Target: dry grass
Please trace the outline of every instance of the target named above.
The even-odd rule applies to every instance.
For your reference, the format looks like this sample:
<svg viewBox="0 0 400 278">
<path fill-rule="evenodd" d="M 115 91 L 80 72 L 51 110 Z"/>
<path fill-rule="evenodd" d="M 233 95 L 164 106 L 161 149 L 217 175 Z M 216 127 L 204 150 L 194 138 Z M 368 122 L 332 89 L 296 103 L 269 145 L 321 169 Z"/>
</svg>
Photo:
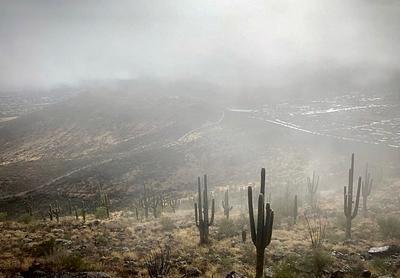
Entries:
<svg viewBox="0 0 400 278">
<path fill-rule="evenodd" d="M 155 248 L 167 245 L 171 247 L 172 267 L 170 277 L 181 277 L 188 267 L 197 267 L 202 273 L 202 277 L 220 277 L 233 270 L 243 273 L 250 277 L 254 274 L 255 250 L 248 231 L 247 243 L 242 243 L 240 232 L 243 220 L 238 210 L 231 212 L 232 229 L 238 229 L 237 233 L 220 235 L 219 223 L 223 223 L 222 212 L 217 213 L 216 224 L 210 228 L 211 245 L 207 246 L 199 246 L 198 230 L 194 223 L 192 210 L 181 210 L 176 214 L 166 213 L 167 225 L 158 219 L 139 222 L 123 213 L 114 213 L 111 220 L 96 220 L 93 215 L 88 215 L 86 224 L 71 217 L 64 217 L 60 223 L 52 222 L 34 221 L 28 224 L 16 222 L 1 222 L 0 253 L 0 273 L 27 270 L 34 260 L 38 261 L 49 268 L 55 270 L 65 269 L 67 265 L 78 270 L 99 270 L 104 271 L 116 277 L 139 277 L 146 274 L 145 259 Z M 338 211 L 328 217 L 327 238 L 323 245 L 326 253 L 333 262 L 328 266 L 333 269 L 348 269 L 350 273 L 356 273 L 361 269 L 369 269 L 375 274 L 385 274 L 384 261 L 364 261 L 361 256 L 372 246 L 379 246 L 389 243 L 400 244 L 398 239 L 385 240 L 380 233 L 374 208 L 382 201 L 393 197 L 378 191 L 370 203 L 371 211 L 369 218 L 363 218 L 360 214 L 353 223 L 353 241 L 345 243 L 343 229 L 340 218 L 342 213 L 341 202 L 341 194 L 332 195 L 321 201 L 321 205 L 330 211 Z M 286 258 L 294 258 L 300 261 L 304 254 L 308 254 L 311 247 L 307 226 L 303 217 L 299 217 L 297 225 L 283 225 L 274 230 L 271 243 L 267 248 L 266 265 L 283 272 L 289 269 L 290 263 Z M 35 254 L 35 251 L 42 243 L 55 238 L 57 242 L 54 253 L 46 255 Z M 384 204 L 394 213 L 400 213 L 399 208 L 395 208 L 395 199 Z M 73 258 L 69 262 L 61 259 L 73 255 L 77 255 L 81 259 Z M 172 229 L 166 228 L 172 222 L 176 228 Z"/>
</svg>

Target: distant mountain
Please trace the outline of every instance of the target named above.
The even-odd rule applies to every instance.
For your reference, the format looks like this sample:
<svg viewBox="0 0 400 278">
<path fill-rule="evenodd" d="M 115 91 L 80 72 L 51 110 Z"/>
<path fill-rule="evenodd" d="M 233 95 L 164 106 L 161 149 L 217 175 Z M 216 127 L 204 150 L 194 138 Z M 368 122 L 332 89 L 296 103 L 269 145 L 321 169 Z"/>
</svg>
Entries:
<svg viewBox="0 0 400 278">
<path fill-rule="evenodd" d="M 165 174 L 161 172 L 175 166 L 179 161 L 183 161 L 183 156 L 172 149 L 181 137 L 193 130 L 218 120 L 223 110 L 217 105 L 210 105 L 210 98 L 203 99 L 182 94 L 181 87 L 174 90 L 173 86 L 157 88 L 124 84 L 103 90 L 95 88 L 70 99 L 49 106 L 42 110 L 21 117 L 15 120 L 4 123 L 0 131 L 0 183 L 3 196 L 32 190 L 55 191 L 59 190 L 82 192 L 86 190 L 80 185 L 87 186 L 91 182 L 119 183 L 131 175 L 142 175 L 144 180 L 148 176 L 154 179 Z M 152 173 L 157 167 L 164 168 L 158 173 Z M 151 166 L 152 162 L 157 166 Z"/>
</svg>

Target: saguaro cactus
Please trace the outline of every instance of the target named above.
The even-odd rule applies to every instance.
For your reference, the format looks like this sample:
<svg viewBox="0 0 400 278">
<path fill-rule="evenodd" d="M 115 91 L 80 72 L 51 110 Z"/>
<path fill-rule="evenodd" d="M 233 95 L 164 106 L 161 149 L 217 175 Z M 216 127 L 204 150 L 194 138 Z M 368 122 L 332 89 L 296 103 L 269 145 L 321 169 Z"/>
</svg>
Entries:
<svg viewBox="0 0 400 278">
<path fill-rule="evenodd" d="M 59 222 L 60 212 L 61 214 L 61 209 L 58 202 L 56 202 L 55 206 L 49 205 L 48 215 L 49 215 L 50 220 L 51 222 L 54 218 L 55 217 L 57 222 Z"/>
<path fill-rule="evenodd" d="M 363 205 L 363 216 L 366 217 L 367 217 L 367 199 L 371 192 L 373 181 L 373 179 L 371 179 L 370 174 L 368 171 L 368 162 L 366 165 L 364 180 L 362 183 L 362 187 Z"/>
<path fill-rule="evenodd" d="M 75 219 L 78 220 L 79 220 L 78 210 L 76 206 L 74 206 Z"/>
<path fill-rule="evenodd" d="M 313 175 L 311 180 L 308 176 L 307 181 L 307 190 L 309 198 L 310 205 L 313 210 L 315 210 L 317 206 L 317 201 L 316 194 L 318 189 L 319 181 L 319 176 L 315 174 L 315 171 L 313 171 Z"/>
<path fill-rule="evenodd" d="M 265 196 L 265 170 L 266 169 L 262 168 L 261 173 L 261 182 L 260 193 L 258 197 L 258 201 L 257 226 L 255 223 L 253 208 L 252 186 L 248 186 L 248 200 L 249 214 L 251 235 L 252 241 L 256 248 L 257 257 L 256 260 L 256 278 L 260 278 L 263 276 L 264 262 L 264 252 L 266 247 L 270 244 L 271 240 L 273 225 L 274 213 L 269 204 L 264 202 Z"/>
<path fill-rule="evenodd" d="M 86 208 L 85 203 L 86 202 L 82 201 L 82 207 L 81 211 L 82 213 L 83 222 L 86 222 Z"/>
<path fill-rule="evenodd" d="M 107 218 L 110 218 L 110 201 L 107 193 L 105 193 L 103 197 L 103 202 L 104 206 L 106 209 Z"/>
<path fill-rule="evenodd" d="M 229 201 L 229 193 L 227 189 L 225 192 L 225 196 L 223 201 L 222 202 L 222 206 L 224 210 L 224 214 L 227 219 L 229 219 L 229 216 L 230 212 L 233 208 L 234 207 L 230 206 Z"/>
<path fill-rule="evenodd" d="M 145 183 L 143 186 L 143 196 L 141 200 L 140 199 L 140 204 L 142 207 L 144 211 L 145 218 L 147 219 L 149 215 L 150 201 L 151 197 L 150 199 L 148 188 L 147 190 Z"/>
<path fill-rule="evenodd" d="M 53 221 L 53 211 L 51 203 L 49 206 L 48 213 L 50 221 Z"/>
<path fill-rule="evenodd" d="M 68 201 L 68 209 L 69 215 L 72 215 L 72 207 L 71 200 L 69 197 L 67 201 Z"/>
<path fill-rule="evenodd" d="M 155 195 L 153 195 L 150 199 L 150 206 L 152 210 L 154 218 L 158 218 L 159 214 L 158 208 L 159 206 L 161 201 L 159 197 Z"/>
<path fill-rule="evenodd" d="M 246 230 L 242 230 L 242 235 L 241 233 L 242 237 L 242 242 L 245 243 L 246 241 L 246 237 L 247 233 L 246 235 Z"/>
<path fill-rule="evenodd" d="M 296 194 L 294 198 L 293 214 L 293 223 L 295 224 L 297 223 L 298 211 L 298 199 Z"/>
<path fill-rule="evenodd" d="M 351 157 L 351 166 L 349 170 L 349 178 L 348 187 L 344 186 L 344 213 L 346 217 L 346 239 L 351 239 L 351 223 L 353 219 L 357 216 L 359 204 L 361 184 L 361 177 L 358 178 L 358 184 L 357 193 L 355 201 L 354 210 L 353 209 L 353 190 L 354 168 L 354 152 Z"/>
<path fill-rule="evenodd" d="M 195 215 L 195 223 L 199 230 L 200 236 L 200 244 L 205 244 L 209 243 L 209 238 L 208 240 L 209 232 L 209 226 L 213 225 L 214 220 L 215 206 L 215 201 L 216 200 L 212 199 L 211 212 L 211 217 L 209 220 L 209 207 L 208 198 L 207 179 L 207 175 L 204 175 L 203 182 L 204 184 L 203 195 L 201 189 L 201 181 L 199 176 L 198 179 L 198 203 L 194 203 Z"/>
<path fill-rule="evenodd" d="M 171 198 L 169 201 L 169 205 L 173 211 L 174 214 L 178 208 L 179 207 L 181 202 L 180 199 L 176 198 Z"/>
</svg>

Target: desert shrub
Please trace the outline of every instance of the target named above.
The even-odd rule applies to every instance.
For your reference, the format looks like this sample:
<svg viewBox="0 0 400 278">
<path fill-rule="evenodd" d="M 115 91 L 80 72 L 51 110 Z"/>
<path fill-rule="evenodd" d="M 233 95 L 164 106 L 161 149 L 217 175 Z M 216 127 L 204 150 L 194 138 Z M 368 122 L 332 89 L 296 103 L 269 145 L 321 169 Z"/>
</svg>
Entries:
<svg viewBox="0 0 400 278">
<path fill-rule="evenodd" d="M 5 212 L 0 212 L 0 222 L 6 221 L 7 217 L 7 213 Z"/>
<path fill-rule="evenodd" d="M 393 274 L 396 270 L 395 269 L 395 265 L 389 260 L 391 259 L 383 258 L 374 258 L 374 259 L 370 261 L 370 264 L 374 270 L 380 274 L 387 275 Z"/>
<path fill-rule="evenodd" d="M 253 244 L 250 239 L 247 244 L 242 245 L 241 252 L 240 256 L 239 257 L 240 262 L 244 263 L 242 264 L 253 265 L 256 257 L 256 250 Z"/>
<path fill-rule="evenodd" d="M 400 239 L 400 219 L 397 218 L 393 216 L 388 216 L 386 217 L 382 217 L 378 218 L 377 222 L 379 226 L 379 228 L 382 234 L 385 238 L 393 238 Z"/>
<path fill-rule="evenodd" d="M 363 270 L 368 269 L 365 264 L 365 261 L 356 254 L 350 254 L 347 258 L 347 260 L 349 267 L 348 273 L 350 274 L 350 277 L 359 277 Z"/>
<path fill-rule="evenodd" d="M 158 252 L 153 252 L 145 261 L 145 265 L 147 269 L 149 277 L 153 278 L 164 277 L 168 277 L 169 271 L 170 273 L 171 268 L 170 249 L 168 247 L 160 249 Z"/>
<path fill-rule="evenodd" d="M 282 261 L 277 265 L 274 268 L 274 277 L 279 278 L 290 278 L 295 277 L 295 273 L 297 272 L 296 267 L 296 257 L 291 256 L 287 256 L 289 257 L 283 261 Z"/>
<path fill-rule="evenodd" d="M 236 226 L 233 220 L 224 218 L 225 219 L 223 219 L 219 221 L 217 226 L 218 228 L 217 238 L 221 239 L 229 237 L 232 237 L 238 234 L 239 229 L 240 228 Z"/>
<path fill-rule="evenodd" d="M 173 221 L 170 217 L 162 217 L 160 220 L 160 222 L 162 229 L 166 231 L 170 231 L 174 229 L 175 227 L 175 225 Z"/>
<path fill-rule="evenodd" d="M 33 256 L 39 257 L 41 256 L 45 256 L 53 254 L 55 250 L 55 240 L 56 239 L 52 238 L 48 240 L 43 242 L 36 246 L 33 250 Z"/>
<path fill-rule="evenodd" d="M 33 219 L 34 218 L 27 213 L 23 213 L 25 214 L 20 215 L 18 219 L 18 222 L 25 223 L 23 224 L 28 224 L 32 222 Z"/>
<path fill-rule="evenodd" d="M 45 257 L 43 264 L 47 267 L 55 271 L 61 271 L 78 272 L 82 271 L 91 270 L 90 265 L 84 261 L 80 254 L 74 253 L 70 253 L 64 250 L 59 250 L 51 255 Z"/>
<path fill-rule="evenodd" d="M 318 249 L 314 249 L 309 253 L 305 256 L 303 256 L 302 262 L 303 268 L 310 271 L 316 275 L 321 275 L 326 268 L 331 264 L 333 260 L 331 256 L 325 251 L 323 249 L 317 248 Z"/>
<path fill-rule="evenodd" d="M 322 247 L 326 237 L 326 233 L 327 221 L 326 217 L 324 217 L 319 213 L 310 214 L 304 213 L 304 217 L 306 221 L 307 224 L 307 228 L 310 240 L 313 248 L 316 249 Z"/>
<path fill-rule="evenodd" d="M 61 269 L 68 271 L 81 271 L 85 270 L 86 266 L 86 264 L 80 255 L 76 254 L 69 254 L 67 255 L 62 257 L 60 261 L 60 265 Z"/>
<path fill-rule="evenodd" d="M 217 272 L 221 273 L 225 272 L 225 273 L 230 270 L 232 270 L 233 266 L 234 266 L 235 258 L 231 256 L 221 256 L 219 261 L 218 264 L 217 269 L 216 267 Z"/>
<path fill-rule="evenodd" d="M 110 235 L 104 234 L 96 234 L 94 237 L 94 244 L 97 246 L 105 246 L 109 245 L 110 241 Z"/>
<path fill-rule="evenodd" d="M 96 219 L 103 219 L 107 218 L 107 211 L 105 207 L 100 207 L 96 208 L 96 209 L 94 214 Z"/>
</svg>

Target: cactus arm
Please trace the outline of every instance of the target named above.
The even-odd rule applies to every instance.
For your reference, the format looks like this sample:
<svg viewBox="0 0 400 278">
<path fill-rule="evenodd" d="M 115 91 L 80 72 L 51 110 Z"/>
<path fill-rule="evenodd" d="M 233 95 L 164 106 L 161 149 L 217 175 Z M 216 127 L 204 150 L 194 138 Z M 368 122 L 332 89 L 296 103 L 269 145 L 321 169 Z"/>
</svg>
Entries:
<svg viewBox="0 0 400 278">
<path fill-rule="evenodd" d="M 209 223 L 208 220 L 209 222 L 208 207 L 209 209 L 208 202 L 208 192 L 207 175 L 204 175 L 203 182 L 204 180 L 204 184 L 203 199 L 204 199 L 203 204 L 204 217 L 203 219 L 205 223 Z"/>
<path fill-rule="evenodd" d="M 211 206 L 212 204 L 211 211 L 211 218 L 208 225 L 210 226 L 213 225 L 214 221 L 215 207 L 215 201 L 216 200 L 212 199 L 212 203 Z"/>
<path fill-rule="evenodd" d="M 265 174 L 266 176 L 265 172 L 265 168 L 262 168 L 261 173 L 261 180 L 260 193 L 264 195 L 265 195 Z"/>
<path fill-rule="evenodd" d="M 360 194 L 361 184 L 361 177 L 359 177 L 358 181 L 358 185 L 356 199 L 354 210 L 352 215 L 352 219 L 353 219 L 357 216 L 359 205 Z"/>
<path fill-rule="evenodd" d="M 344 186 L 344 213 L 346 217 L 348 216 L 347 212 L 348 210 L 347 206 L 348 202 L 347 199 L 348 197 L 347 192 L 347 188 L 348 187 Z"/>
<path fill-rule="evenodd" d="M 198 215 L 199 223 L 200 225 L 203 221 L 203 217 L 202 212 L 203 214 L 202 205 L 202 199 L 201 188 L 201 184 L 200 177 L 198 177 Z"/>
<path fill-rule="evenodd" d="M 266 210 L 265 217 L 265 224 L 264 228 L 265 232 L 264 249 L 269 245 L 271 241 L 273 224 L 274 212 L 271 210 L 270 205 L 268 202 L 265 207 L 265 212 Z"/>
<path fill-rule="evenodd" d="M 349 171 L 349 181 L 347 191 L 347 209 L 349 217 L 351 215 L 353 200 L 353 168 L 350 168 Z"/>
<path fill-rule="evenodd" d="M 264 245 L 266 237 L 264 223 L 265 212 L 264 209 L 264 195 L 260 193 L 258 199 L 258 212 L 257 219 L 258 217 L 257 224 L 257 234 L 256 239 L 257 247 L 260 247 Z"/>
<path fill-rule="evenodd" d="M 253 206 L 252 188 L 250 185 L 248 188 L 248 200 L 249 218 L 250 223 L 251 237 L 253 242 L 256 246 L 256 237 L 255 224 Z"/>
</svg>

